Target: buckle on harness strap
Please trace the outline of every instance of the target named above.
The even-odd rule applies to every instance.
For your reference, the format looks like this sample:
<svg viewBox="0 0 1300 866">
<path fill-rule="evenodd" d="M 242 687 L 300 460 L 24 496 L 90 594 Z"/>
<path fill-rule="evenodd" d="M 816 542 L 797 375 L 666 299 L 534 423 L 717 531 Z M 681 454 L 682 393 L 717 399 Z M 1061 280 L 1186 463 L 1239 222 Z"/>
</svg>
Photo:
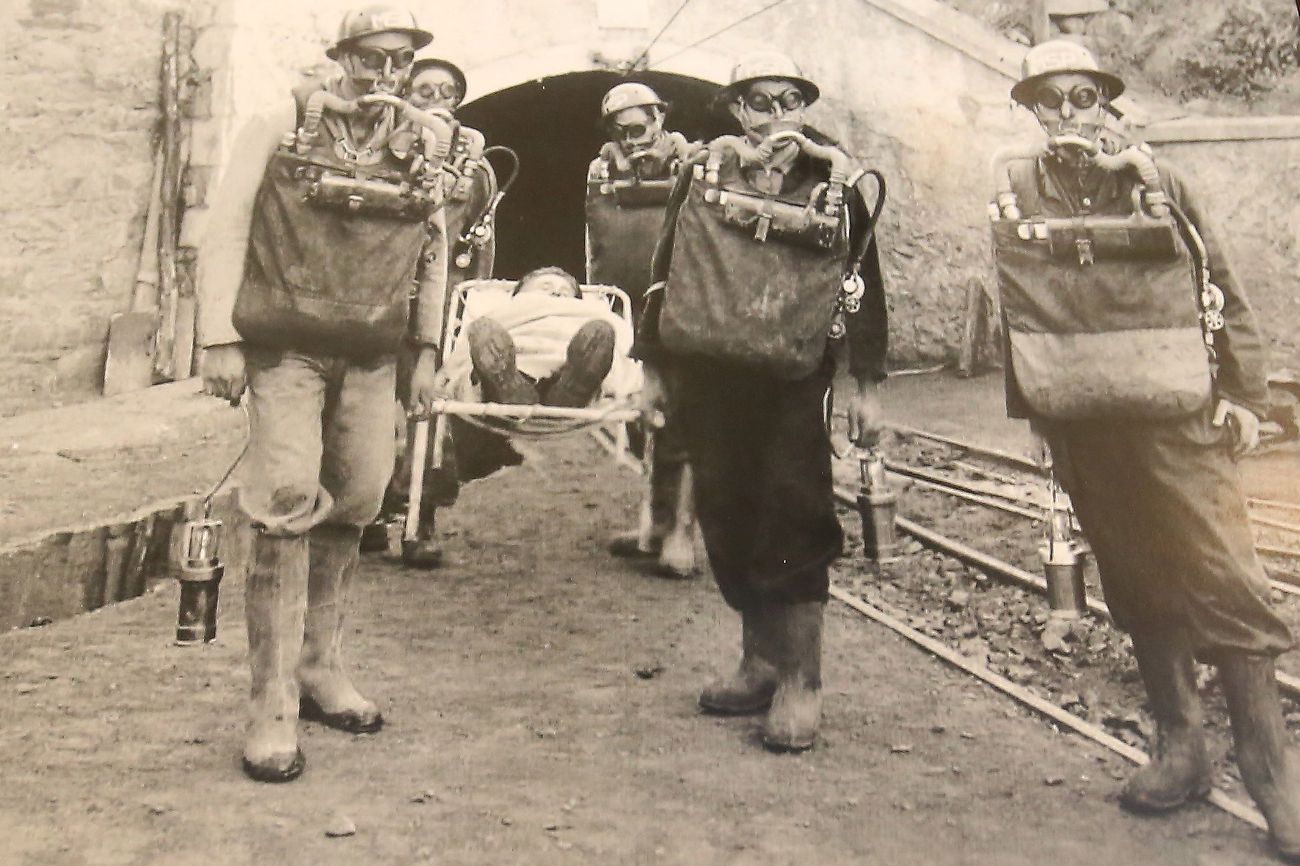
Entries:
<svg viewBox="0 0 1300 866">
<path fill-rule="evenodd" d="M 1079 259 L 1079 264 L 1086 266 L 1093 265 L 1095 261 L 1092 240 L 1086 236 L 1081 236 L 1076 239 L 1075 244 Z"/>
</svg>

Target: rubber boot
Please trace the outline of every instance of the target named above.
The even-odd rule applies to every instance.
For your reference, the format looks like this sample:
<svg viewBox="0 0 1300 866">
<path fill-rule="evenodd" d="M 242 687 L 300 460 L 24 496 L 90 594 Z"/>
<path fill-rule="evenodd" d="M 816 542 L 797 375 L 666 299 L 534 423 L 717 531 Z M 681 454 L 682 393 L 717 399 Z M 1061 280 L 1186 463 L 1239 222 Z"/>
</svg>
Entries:
<svg viewBox="0 0 1300 866">
<path fill-rule="evenodd" d="M 770 706 L 777 683 L 777 672 L 773 665 L 765 656 L 766 652 L 763 629 L 765 625 L 763 608 L 757 607 L 742 612 L 742 656 L 737 670 L 729 676 L 720 678 L 704 688 L 697 702 L 703 712 L 718 715 L 746 715 L 764 711 Z"/>
<path fill-rule="evenodd" d="M 821 602 L 805 602 L 793 604 L 774 604 L 765 606 L 769 621 L 762 628 L 771 637 L 766 643 L 777 672 L 777 683 L 763 729 L 763 744 L 770 750 L 780 752 L 795 752 L 807 750 L 813 746 L 819 725 L 821 709 L 821 661 L 823 621 L 825 604 Z"/>
<path fill-rule="evenodd" d="M 634 558 L 657 557 L 657 574 L 672 578 L 689 578 L 696 572 L 695 542 L 695 521 L 693 489 L 689 465 L 683 461 L 656 462 L 652 469 L 649 510 L 651 524 L 646 545 L 639 529 L 618 534 L 609 542 L 608 549 L 614 556 Z"/>
<path fill-rule="evenodd" d="M 304 639 L 297 677 L 302 689 L 301 717 L 354 734 L 371 733 L 380 729 L 383 719 L 376 706 L 358 693 L 344 669 L 341 648 L 348 592 L 358 561 L 361 528 L 351 526 L 319 525 L 312 530 L 310 536 L 310 565 Z"/>
<path fill-rule="evenodd" d="M 408 567 L 431 571 L 441 566 L 443 559 L 443 553 L 436 531 L 436 509 L 430 508 L 421 518 L 417 539 L 409 542 L 404 540 L 402 546 L 402 563 Z"/>
<path fill-rule="evenodd" d="M 672 527 L 674 510 L 677 500 L 678 485 L 677 466 L 656 460 L 652 465 L 648 496 L 650 526 L 647 538 L 643 540 L 640 528 L 619 533 L 609 541 L 608 550 L 613 556 L 629 558 L 641 558 L 658 557 L 662 551 L 664 538 Z"/>
<path fill-rule="evenodd" d="M 361 536 L 360 549 L 361 553 L 370 553 L 385 552 L 389 549 L 388 530 L 388 522 L 382 515 L 364 528 Z"/>
<path fill-rule="evenodd" d="M 673 475 L 671 509 L 668 530 L 663 538 L 658 562 L 659 572 L 662 576 L 682 579 L 691 577 L 696 571 L 695 540 L 695 525 L 693 475 L 690 465 L 685 462 L 677 462 L 665 468 Z"/>
<path fill-rule="evenodd" d="M 1134 635 L 1134 649 L 1156 726 L 1156 734 L 1151 761 L 1133 774 L 1120 795 L 1120 804 L 1133 812 L 1147 813 L 1167 812 L 1206 795 L 1211 788 L 1211 768 L 1205 744 L 1201 704 L 1196 687 L 1195 663 L 1190 647 L 1181 638 L 1164 635 L 1141 637 Z"/>
<path fill-rule="evenodd" d="M 466 326 L 465 332 L 473 368 L 481 380 L 484 396 L 488 401 L 510 404 L 529 404 L 538 402 L 538 396 L 535 386 L 516 368 L 516 348 L 512 338 L 503 326 L 488 317 L 480 317 Z"/>
<path fill-rule="evenodd" d="M 1223 656 L 1218 668 L 1231 723 L 1237 761 L 1245 786 L 1268 823 L 1271 839 L 1282 859 L 1288 862 L 1300 862 L 1300 767 L 1290 745 L 1290 737 L 1285 726 L 1275 676 L 1274 661 L 1270 657 L 1229 652 Z"/>
<path fill-rule="evenodd" d="M 600 393 L 601 385 L 612 367 L 616 336 L 612 325 L 602 320 L 590 320 L 577 330 L 567 346 L 565 362 L 557 372 L 544 397 L 544 402 L 549 406 L 578 408 L 587 406 Z"/>
<path fill-rule="evenodd" d="M 304 537 L 278 538 L 258 533 L 253 539 L 253 563 L 247 580 L 245 605 L 248 632 L 251 679 L 250 721 L 241 764 L 247 776 L 262 782 L 287 782 L 301 775 L 306 763 L 298 744 L 299 685 L 294 673 L 302 646 L 308 570 L 308 540 Z"/>
</svg>

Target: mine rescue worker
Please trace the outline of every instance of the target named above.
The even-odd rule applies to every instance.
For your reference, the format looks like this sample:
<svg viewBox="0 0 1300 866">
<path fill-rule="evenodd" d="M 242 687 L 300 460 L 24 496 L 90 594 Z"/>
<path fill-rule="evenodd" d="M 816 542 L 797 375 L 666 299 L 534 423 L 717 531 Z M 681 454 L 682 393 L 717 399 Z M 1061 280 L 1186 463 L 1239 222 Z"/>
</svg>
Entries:
<svg viewBox="0 0 1300 866">
<path fill-rule="evenodd" d="M 414 61 L 404 92 L 405 99 L 418 109 L 438 113 L 451 121 L 454 132 L 451 149 L 443 166 L 447 182 L 446 203 L 431 222 L 430 232 L 446 234 L 446 250 L 435 238 L 421 267 L 447 272 L 443 306 L 423 317 L 418 309 L 419 297 L 413 299 L 412 321 L 421 323 L 432 335 L 440 335 L 452 290 L 464 280 L 490 278 L 495 264 L 495 236 L 475 231 L 493 206 L 498 187 L 495 171 L 484 155 L 486 140 L 482 132 L 453 119 L 467 91 L 467 78 L 459 66 L 444 58 L 428 57 Z M 417 539 L 402 546 L 403 564 L 423 569 L 437 568 L 443 558 L 436 530 L 436 510 L 455 505 L 461 481 L 520 459 L 505 441 L 476 431 L 467 431 L 463 423 L 452 420 L 452 442 L 445 450 L 441 467 L 425 466 Z M 380 517 L 364 531 L 361 550 L 370 552 L 388 549 L 387 526 L 406 515 L 412 452 L 409 440 L 415 429 L 412 424 L 407 430 Z M 399 357 L 398 394 L 404 410 L 411 404 L 406 387 L 411 364 L 419 354 L 424 338 L 413 332 Z M 396 134 L 407 137 L 416 131 L 410 123 Z M 444 259 L 437 258 L 440 251 L 447 253 Z M 468 459 L 457 460 L 462 452 Z"/>
<path fill-rule="evenodd" d="M 1256 555 L 1234 458 L 1255 446 L 1267 400 L 1265 348 L 1257 323 L 1219 236 L 1189 186 L 1145 149 L 1105 130 L 1104 112 L 1125 86 L 1079 45 L 1057 39 L 1030 50 L 1011 97 L 1034 113 L 1048 137 L 1048 144 L 1003 154 L 994 217 L 994 236 L 1008 352 L 1007 397 L 1009 415 L 1027 419 L 1048 446 L 1056 475 L 1069 494 L 1095 557 L 1116 625 L 1129 632 L 1157 730 L 1151 762 L 1135 773 L 1121 794 L 1122 804 L 1135 811 L 1164 812 L 1206 795 L 1213 770 L 1204 740 L 1194 660 L 1216 665 L 1229 712 L 1241 776 L 1266 819 L 1283 858 L 1300 861 L 1300 766 L 1289 749 L 1274 676 L 1274 657 L 1292 647 L 1292 636 L 1265 600 L 1266 578 Z"/>
<path fill-rule="evenodd" d="M 885 378 L 886 312 L 878 258 L 864 202 L 855 187 L 861 170 L 844 151 L 804 124 L 805 110 L 820 92 L 786 56 L 764 54 L 738 63 L 715 103 L 737 119 L 745 135 L 717 138 L 685 168 L 674 187 L 652 269 L 655 280 L 635 351 L 651 368 L 644 393 L 650 406 L 658 402 L 656 369 L 670 365 L 677 379 L 677 421 L 695 473 L 698 516 L 711 566 L 725 600 L 742 617 L 742 657 L 735 673 L 705 687 L 698 701 L 704 712 L 723 714 L 766 713 L 762 742 L 776 752 L 811 748 L 821 719 L 821 636 L 830 562 L 840 554 L 842 537 L 832 498 L 831 447 L 823 409 L 835 366 L 832 335 L 843 335 L 855 384 L 848 405 L 851 438 L 863 442 L 875 437 L 882 422 L 878 383 Z"/>
<path fill-rule="evenodd" d="M 240 503 L 254 530 L 246 600 L 251 675 L 251 720 L 243 751 L 243 770 L 258 781 L 283 782 L 299 776 L 305 766 L 296 731 L 299 716 L 352 733 L 376 732 L 384 722 L 379 709 L 355 689 L 340 657 L 349 585 L 357 566 L 360 532 L 376 515 L 393 466 L 396 353 L 408 327 L 410 287 L 430 237 L 426 224 L 441 202 L 437 165 L 426 158 L 447 144 L 436 140 L 400 160 L 387 145 L 403 118 L 392 100 L 406 79 L 416 50 L 433 40 L 406 11 L 375 5 L 347 12 L 327 56 L 340 66 L 339 75 L 296 88 L 284 111 L 256 119 L 236 138 L 236 157 L 218 189 L 200 286 L 204 389 L 217 396 L 236 399 L 246 388 L 251 435 L 242 470 Z M 421 286 L 421 310 L 441 308 L 445 276 L 432 270 Z M 432 382 L 433 359 L 422 352 L 414 376 Z M 432 331 L 420 320 L 414 330 L 431 343 Z"/>
<path fill-rule="evenodd" d="M 645 293 L 651 282 L 650 264 L 673 180 L 695 147 L 680 133 L 664 129 L 668 106 L 650 86 L 635 82 L 623 82 L 610 89 L 600 102 L 601 124 L 608 138 L 589 168 L 586 207 L 588 254 L 588 282 L 621 287 L 632 299 L 634 323 L 641 319 Z M 669 577 L 687 577 L 695 571 L 694 534 L 690 471 L 669 403 L 665 426 L 655 432 L 650 473 L 650 525 L 647 537 L 638 529 L 616 535 L 608 545 L 614 556 L 657 559 L 657 574 Z M 638 449 L 644 439 L 633 440 Z M 671 384 L 671 372 L 664 371 Z"/>
</svg>

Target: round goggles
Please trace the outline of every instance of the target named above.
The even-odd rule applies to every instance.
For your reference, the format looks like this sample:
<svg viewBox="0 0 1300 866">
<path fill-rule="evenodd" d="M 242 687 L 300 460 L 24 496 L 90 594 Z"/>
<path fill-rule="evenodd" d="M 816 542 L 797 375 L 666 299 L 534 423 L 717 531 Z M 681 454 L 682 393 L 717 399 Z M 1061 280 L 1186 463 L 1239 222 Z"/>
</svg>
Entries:
<svg viewBox="0 0 1300 866">
<path fill-rule="evenodd" d="M 389 50 L 373 47 L 355 47 L 349 52 L 355 57 L 363 68 L 372 71 L 380 71 L 384 70 L 386 63 L 391 61 L 391 68 L 396 70 L 408 67 L 413 63 L 415 56 L 414 49 L 407 47 Z"/>
<path fill-rule="evenodd" d="M 611 124 L 613 135 L 620 141 L 636 140 L 646 137 L 650 127 L 644 123 L 632 123 L 627 125 Z"/>
<path fill-rule="evenodd" d="M 1067 100 L 1075 109 L 1082 110 L 1090 109 L 1097 105 L 1101 96 L 1099 89 L 1093 85 L 1082 85 L 1074 87 L 1067 93 L 1053 85 L 1045 85 L 1036 91 L 1034 98 L 1034 105 L 1038 108 L 1055 111 L 1060 109 Z"/>
<path fill-rule="evenodd" d="M 416 94 L 426 99 L 432 98 L 436 96 L 446 100 L 454 100 L 460 97 L 459 87 L 453 82 L 446 81 L 435 84 L 431 83 L 422 83 L 413 89 Z"/>
<path fill-rule="evenodd" d="M 789 89 L 777 94 L 772 94 L 759 90 L 750 91 L 743 96 L 743 103 L 752 110 L 761 113 L 771 113 L 775 105 L 779 105 L 784 111 L 794 111 L 802 108 L 807 104 L 802 92 L 797 89 Z"/>
</svg>

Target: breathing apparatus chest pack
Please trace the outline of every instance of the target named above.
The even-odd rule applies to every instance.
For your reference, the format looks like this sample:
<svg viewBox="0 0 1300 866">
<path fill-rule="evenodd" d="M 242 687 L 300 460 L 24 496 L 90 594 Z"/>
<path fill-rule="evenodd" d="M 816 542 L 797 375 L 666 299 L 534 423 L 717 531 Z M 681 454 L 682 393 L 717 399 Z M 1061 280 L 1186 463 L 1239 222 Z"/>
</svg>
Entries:
<svg viewBox="0 0 1300 866">
<path fill-rule="evenodd" d="M 650 265 L 655 245 L 662 227 L 665 209 L 681 167 L 689 156 L 690 144 L 681 133 L 668 133 L 671 156 L 661 164 L 661 170 L 650 176 L 633 165 L 611 142 L 607 142 L 589 170 L 585 209 L 587 240 L 587 278 L 591 283 L 617 286 L 628 293 L 634 304 L 634 312 L 639 316 L 642 298 L 651 281 Z"/>
<path fill-rule="evenodd" d="M 688 192 L 679 212 L 659 329 L 662 344 L 671 352 L 726 361 L 790 380 L 810 375 L 822 363 L 834 321 L 848 294 L 860 300 L 862 283 L 856 276 L 846 280 L 850 267 L 849 221 L 842 188 L 833 190 L 810 156 L 800 155 L 802 180 L 777 195 L 759 193 L 746 181 L 738 154 L 714 141 L 707 156 L 692 160 Z"/>
<path fill-rule="evenodd" d="M 1131 212 L 1114 215 L 1044 215 L 1037 159 L 1019 159 L 1006 166 L 1011 195 L 993 206 L 992 234 L 1001 301 L 1008 333 L 1011 365 L 1022 396 L 1036 415 L 1060 420 L 1167 419 L 1189 415 L 1207 406 L 1212 394 L 1212 331 L 1222 326 L 1222 295 L 1216 300 L 1198 294 L 1198 274 L 1210 290 L 1203 257 L 1195 260 L 1160 190 L 1133 184 L 1129 197 Z"/>
<path fill-rule="evenodd" d="M 441 189 L 431 189 L 410 171 L 410 165 L 381 146 L 375 159 L 349 160 L 348 150 L 326 134 L 305 145 L 289 136 L 268 161 L 254 205 L 244 277 L 235 303 L 233 322 L 246 342 L 273 348 L 309 351 L 366 359 L 395 353 L 406 331 L 409 299 L 427 234 L 426 220 L 441 202 Z"/>
</svg>

